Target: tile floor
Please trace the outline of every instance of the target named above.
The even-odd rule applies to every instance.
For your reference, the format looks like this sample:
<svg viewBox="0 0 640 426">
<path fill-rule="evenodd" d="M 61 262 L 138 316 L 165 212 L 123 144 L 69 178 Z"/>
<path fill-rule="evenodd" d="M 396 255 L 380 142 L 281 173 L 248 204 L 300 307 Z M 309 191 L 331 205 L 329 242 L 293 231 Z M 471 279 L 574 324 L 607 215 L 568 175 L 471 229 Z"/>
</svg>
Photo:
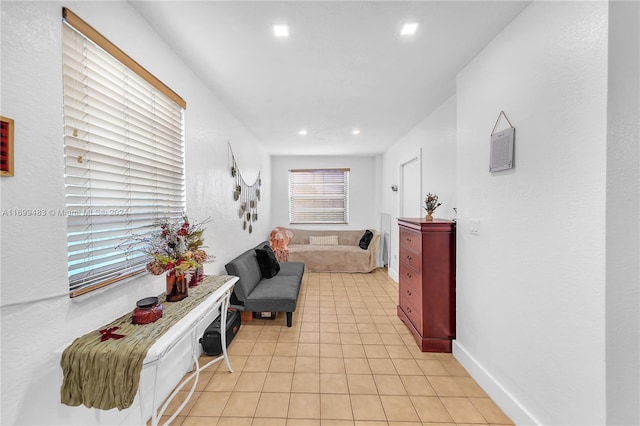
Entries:
<svg viewBox="0 0 640 426">
<path fill-rule="evenodd" d="M 197 390 L 185 408 L 174 421 L 173 425 L 354 425 L 497 424 L 513 424 L 450 354 L 421 353 L 411 335 L 396 314 L 397 284 L 388 278 L 386 270 L 380 269 L 368 274 L 306 273 L 291 328 L 287 328 L 284 313 L 275 320 L 256 320 L 244 322 L 239 333 L 228 348 L 234 373 L 229 373 L 224 362 L 216 363 L 201 375 Z M 188 391 L 183 391 L 169 406 L 164 421 L 183 400 Z M 212 358 L 203 356 L 201 365 Z"/>
</svg>

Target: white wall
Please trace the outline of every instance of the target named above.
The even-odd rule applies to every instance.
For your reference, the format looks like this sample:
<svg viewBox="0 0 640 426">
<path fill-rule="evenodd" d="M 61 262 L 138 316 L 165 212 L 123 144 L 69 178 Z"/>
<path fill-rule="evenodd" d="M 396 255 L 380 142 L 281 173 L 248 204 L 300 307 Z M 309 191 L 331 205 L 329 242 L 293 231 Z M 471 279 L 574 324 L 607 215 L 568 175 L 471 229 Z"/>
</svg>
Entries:
<svg viewBox="0 0 640 426">
<path fill-rule="evenodd" d="M 389 275 L 397 281 L 398 277 L 398 235 L 397 218 L 400 213 L 400 191 L 394 192 L 390 189 L 393 184 L 400 185 L 400 165 L 416 155 L 421 155 L 421 180 L 422 194 L 421 199 L 416 200 L 416 204 L 424 206 L 424 198 L 427 192 L 436 193 L 443 204 L 435 212 L 435 217 L 449 219 L 455 218 L 454 208 L 457 202 L 456 185 L 456 100 L 454 95 L 446 101 L 436 110 L 410 131 L 384 153 L 382 163 L 381 211 L 391 214 L 391 253 L 389 263 Z M 423 208 L 421 213 L 426 214 Z"/>
<path fill-rule="evenodd" d="M 627 62 L 637 63 L 637 44 L 626 44 L 637 31 L 637 20 L 611 32 L 609 70 L 607 66 L 607 6 L 606 2 L 534 2 L 485 48 L 458 77 L 458 92 L 380 157 L 354 158 L 276 157 L 272 162 L 252 136 L 177 59 L 126 3 L 80 2 L 1 2 L 1 114 L 16 119 L 16 176 L 0 179 L 0 210 L 64 207 L 60 9 L 67 5 L 186 99 L 187 204 L 191 218 L 211 217 L 205 242 L 218 261 L 207 265 L 207 273 L 221 272 L 227 259 L 266 238 L 272 226 L 287 224 L 286 170 L 296 167 L 350 167 L 375 187 L 358 184 L 358 212 L 347 228 L 379 227 L 380 211 L 397 216 L 398 198 L 388 187 L 398 182 L 398 165 L 407 156 L 422 149 L 422 192 L 437 192 L 444 203 L 437 216 L 452 218 L 451 206 L 458 206 L 458 337 L 454 346 L 455 355 L 516 423 L 569 424 L 637 423 L 638 367 L 637 277 L 638 273 L 638 209 L 637 96 L 637 72 Z M 163 281 L 149 275 L 73 301 L 66 298 L 66 223 L 63 217 L 1 217 L 0 270 L 2 402 L 0 424 L 69 424 L 82 422 L 60 404 L 54 351 L 78 336 L 130 311 L 139 298 L 162 291 Z M 227 140 L 231 141 L 240 168 L 249 181 L 262 169 L 263 189 L 259 220 L 252 235 L 242 230 L 230 189 Z M 504 110 L 516 128 L 516 168 L 510 172 L 488 173 L 489 135 L 500 110 Z M 634 5 L 612 2 L 611 23 L 625 21 Z M 481 220 L 480 235 L 471 237 L 468 232 L 470 218 Z M 51 299 L 26 305 L 11 305 L 43 297 Z M 607 115 L 607 104 L 612 112 L 626 112 L 630 116 Z"/>
<path fill-rule="evenodd" d="M 534 2 L 494 39 L 460 74 L 457 81 L 458 170 L 457 331 L 454 354 L 517 424 L 603 424 L 605 420 L 605 210 L 607 114 L 607 2 Z M 515 168 L 507 172 L 488 173 L 489 136 L 500 111 L 504 110 L 516 129 Z M 480 220 L 480 235 L 469 235 L 470 219 Z"/>
<path fill-rule="evenodd" d="M 271 156 L 271 162 L 272 178 L 273 182 L 271 195 L 272 205 L 272 226 L 282 226 L 303 229 L 380 229 L 380 220 L 378 206 L 378 196 L 380 192 L 378 185 L 378 164 L 375 156 Z M 317 225 L 303 224 L 289 225 L 288 173 L 289 169 L 307 169 L 309 168 L 350 168 L 350 185 L 349 200 L 350 216 L 348 224 Z"/>
<path fill-rule="evenodd" d="M 22 209 L 64 209 L 64 177 L 62 121 L 61 6 L 67 6 L 182 96 L 187 102 L 186 121 L 187 206 L 190 217 L 197 220 L 212 217 L 204 237 L 208 252 L 218 257 L 215 263 L 205 265 L 207 273 L 221 273 L 227 260 L 265 239 L 270 231 L 270 202 L 271 182 L 269 158 L 255 139 L 177 58 L 126 2 L 2 2 L 1 6 L 1 35 L 2 115 L 15 119 L 15 176 L 1 178 L 1 210 Z M 73 409 L 60 404 L 60 383 L 55 380 L 60 371 L 53 351 L 69 344 L 74 338 L 99 327 L 132 310 L 139 298 L 160 293 L 164 286 L 163 278 L 146 275 L 110 288 L 71 300 L 67 297 L 66 221 L 64 217 L 18 217 L 8 214 L 1 217 L 1 290 L 2 316 L 1 324 L 2 388 L 1 424 L 68 424 L 84 422 Z M 243 231 L 232 196 L 233 182 L 228 169 L 227 140 L 231 141 L 242 172 L 250 179 L 262 170 L 263 196 L 260 205 L 260 219 L 251 235 Z M 21 304 L 35 299 L 49 297 L 46 301 Z"/>
</svg>

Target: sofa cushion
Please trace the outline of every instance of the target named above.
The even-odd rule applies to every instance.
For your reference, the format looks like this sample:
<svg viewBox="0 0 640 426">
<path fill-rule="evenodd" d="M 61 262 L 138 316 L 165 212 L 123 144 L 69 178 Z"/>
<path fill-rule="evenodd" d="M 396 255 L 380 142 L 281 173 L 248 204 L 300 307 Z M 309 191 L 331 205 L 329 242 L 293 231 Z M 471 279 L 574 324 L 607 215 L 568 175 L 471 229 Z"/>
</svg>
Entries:
<svg viewBox="0 0 640 426">
<path fill-rule="evenodd" d="M 309 244 L 312 245 L 336 246 L 338 245 L 338 236 L 336 235 L 330 235 L 328 236 L 310 236 L 309 239 Z"/>
<path fill-rule="evenodd" d="M 340 245 L 336 246 L 314 246 L 306 244 L 302 245 L 289 245 L 289 255 L 290 261 L 296 261 L 305 263 L 305 271 L 320 272 L 369 272 L 375 268 L 375 264 L 371 267 L 373 254 L 370 250 L 362 250 L 357 245 L 353 246 Z"/>
<path fill-rule="evenodd" d="M 245 302 L 246 298 L 253 290 L 262 278 L 260 268 L 258 264 L 256 254 L 254 250 L 248 250 L 225 265 L 227 273 L 239 277 L 238 281 L 233 288 L 237 299 L 241 302 Z"/>
<path fill-rule="evenodd" d="M 264 278 L 271 278 L 278 274 L 280 270 L 280 265 L 273 252 L 269 246 L 263 246 L 263 248 L 256 248 L 255 250 L 258 263 L 261 272 Z"/>
<path fill-rule="evenodd" d="M 359 242 L 359 247 L 364 250 L 367 250 L 370 243 L 373 237 L 373 233 L 369 230 L 366 230 Z"/>
<path fill-rule="evenodd" d="M 357 247 L 364 230 L 363 229 L 359 230 L 309 230 L 297 229 L 292 228 L 293 236 L 288 244 L 310 244 L 309 237 L 312 236 L 338 236 L 338 245 L 352 245 Z"/>
<path fill-rule="evenodd" d="M 280 271 L 277 276 L 298 276 L 302 277 L 304 273 L 305 269 L 305 264 L 301 262 L 290 261 L 288 262 L 284 262 L 280 263 Z"/>
<path fill-rule="evenodd" d="M 270 279 L 264 278 L 255 288 L 245 301 L 244 305 L 246 310 L 253 311 L 263 311 L 294 312 L 296 309 L 296 304 L 302 278 L 301 276 L 285 276 L 279 275 Z"/>
</svg>

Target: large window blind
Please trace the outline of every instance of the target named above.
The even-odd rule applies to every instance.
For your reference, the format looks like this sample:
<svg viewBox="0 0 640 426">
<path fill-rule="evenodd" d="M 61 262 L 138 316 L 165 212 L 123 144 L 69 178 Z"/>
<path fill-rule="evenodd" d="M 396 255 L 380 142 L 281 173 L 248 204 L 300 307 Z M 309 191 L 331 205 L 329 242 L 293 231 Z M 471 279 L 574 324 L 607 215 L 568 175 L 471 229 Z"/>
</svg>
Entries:
<svg viewBox="0 0 640 426">
<path fill-rule="evenodd" d="M 158 81 L 150 82 L 96 43 L 95 31 L 74 15 L 69 15 L 74 19 L 66 19 L 63 30 L 64 122 L 66 210 L 68 229 L 68 272 L 71 298 L 144 271 L 148 258 L 140 250 L 140 240 L 154 231 L 154 225 L 158 220 L 178 218 L 183 214 L 185 206 L 183 122 L 183 107 L 157 87 Z M 107 41 L 109 49 L 124 54 Z M 104 46 L 105 40 L 98 34 L 98 43 Z M 125 55 L 125 61 L 139 66 Z"/>
<path fill-rule="evenodd" d="M 290 223 L 307 223 L 326 224 L 349 223 L 349 169 L 302 169 L 302 170 L 289 170 L 289 207 Z"/>
</svg>

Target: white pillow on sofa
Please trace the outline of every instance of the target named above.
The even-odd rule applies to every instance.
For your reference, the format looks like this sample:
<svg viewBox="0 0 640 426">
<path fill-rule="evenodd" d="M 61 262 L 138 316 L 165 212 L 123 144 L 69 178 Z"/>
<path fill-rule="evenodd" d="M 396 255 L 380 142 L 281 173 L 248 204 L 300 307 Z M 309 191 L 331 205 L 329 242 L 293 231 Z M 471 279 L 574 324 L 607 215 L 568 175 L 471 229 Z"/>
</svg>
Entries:
<svg viewBox="0 0 640 426">
<path fill-rule="evenodd" d="M 309 239 L 310 245 L 323 245 L 334 246 L 338 245 L 338 236 L 336 235 L 332 235 L 330 236 L 309 236 Z"/>
</svg>

